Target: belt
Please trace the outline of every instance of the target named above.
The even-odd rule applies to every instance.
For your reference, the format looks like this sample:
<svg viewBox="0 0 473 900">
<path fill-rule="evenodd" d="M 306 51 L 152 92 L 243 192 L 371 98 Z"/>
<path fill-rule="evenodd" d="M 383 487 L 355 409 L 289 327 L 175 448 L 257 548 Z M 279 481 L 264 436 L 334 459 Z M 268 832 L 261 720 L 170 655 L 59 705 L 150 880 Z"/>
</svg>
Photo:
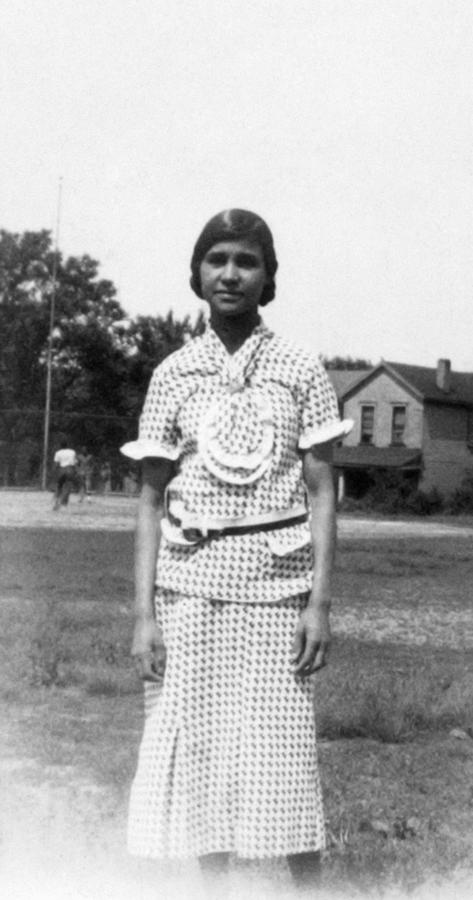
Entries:
<svg viewBox="0 0 473 900">
<path fill-rule="evenodd" d="M 167 519 L 171 525 L 180 529 L 185 541 L 192 543 L 196 543 L 223 536 L 239 535 L 278 530 L 293 525 L 302 524 L 308 520 L 308 512 L 304 506 L 300 505 L 294 510 L 287 510 L 244 517 L 239 520 L 207 520 L 205 524 L 195 525 L 190 522 L 188 523 L 167 511 Z M 228 522 L 234 524 L 224 524 Z"/>
</svg>

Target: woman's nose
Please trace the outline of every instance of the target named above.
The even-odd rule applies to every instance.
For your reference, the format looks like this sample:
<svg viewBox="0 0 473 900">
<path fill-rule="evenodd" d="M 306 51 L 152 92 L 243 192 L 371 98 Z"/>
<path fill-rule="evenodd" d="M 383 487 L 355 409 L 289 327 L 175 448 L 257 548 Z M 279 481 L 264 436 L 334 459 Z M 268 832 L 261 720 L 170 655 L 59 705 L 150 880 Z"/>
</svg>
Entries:
<svg viewBox="0 0 473 900">
<path fill-rule="evenodd" d="M 226 282 L 230 281 L 234 281 L 238 279 L 238 268 L 233 261 L 229 260 L 225 265 L 221 275 L 222 279 Z"/>
</svg>

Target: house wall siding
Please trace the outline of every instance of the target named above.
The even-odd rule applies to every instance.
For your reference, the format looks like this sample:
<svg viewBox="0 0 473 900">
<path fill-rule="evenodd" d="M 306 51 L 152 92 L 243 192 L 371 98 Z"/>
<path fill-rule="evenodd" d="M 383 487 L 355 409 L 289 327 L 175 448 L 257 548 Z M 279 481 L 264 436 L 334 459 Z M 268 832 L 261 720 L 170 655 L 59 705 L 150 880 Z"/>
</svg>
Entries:
<svg viewBox="0 0 473 900">
<path fill-rule="evenodd" d="M 387 373 L 382 372 L 367 384 L 363 386 L 351 397 L 345 400 L 343 407 L 343 416 L 354 419 L 355 425 L 351 432 L 344 440 L 344 444 L 348 446 L 355 446 L 361 443 L 361 406 L 371 404 L 375 406 L 373 444 L 379 447 L 386 447 L 391 445 L 392 430 L 392 413 L 394 405 L 406 405 L 406 426 L 404 434 L 404 446 L 415 449 L 422 447 L 423 431 L 423 407 L 422 403 L 390 377 Z"/>
<path fill-rule="evenodd" d="M 441 406 L 426 402 L 425 407 L 426 421 L 428 425 L 428 437 L 433 440 L 459 441 L 465 443 L 467 442 L 468 432 L 468 410 L 461 407 L 455 407 Z"/>
<path fill-rule="evenodd" d="M 424 491 L 435 487 L 444 495 L 450 494 L 458 487 L 467 471 L 473 469 L 473 455 L 469 450 L 467 444 L 468 410 L 458 407 L 446 407 L 425 403 L 424 421 L 423 460 L 424 466 L 420 486 Z"/>
</svg>

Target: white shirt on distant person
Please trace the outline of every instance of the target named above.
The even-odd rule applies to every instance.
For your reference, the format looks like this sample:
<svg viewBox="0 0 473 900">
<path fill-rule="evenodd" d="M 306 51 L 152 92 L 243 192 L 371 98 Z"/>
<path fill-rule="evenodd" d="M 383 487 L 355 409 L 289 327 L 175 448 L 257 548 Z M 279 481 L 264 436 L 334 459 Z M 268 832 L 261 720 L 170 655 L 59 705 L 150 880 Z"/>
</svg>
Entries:
<svg viewBox="0 0 473 900">
<path fill-rule="evenodd" d="M 64 468 L 77 465 L 77 457 L 76 453 L 73 449 L 63 448 L 56 451 L 54 458 L 54 463 L 58 464 L 60 468 Z"/>
</svg>

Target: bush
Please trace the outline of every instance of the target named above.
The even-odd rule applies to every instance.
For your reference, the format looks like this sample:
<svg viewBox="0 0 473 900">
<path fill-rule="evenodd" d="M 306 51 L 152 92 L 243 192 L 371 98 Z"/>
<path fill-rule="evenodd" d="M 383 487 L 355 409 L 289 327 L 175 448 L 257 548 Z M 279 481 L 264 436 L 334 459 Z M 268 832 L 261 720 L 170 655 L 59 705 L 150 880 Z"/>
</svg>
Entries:
<svg viewBox="0 0 473 900">
<path fill-rule="evenodd" d="M 368 473 L 371 484 L 364 498 L 367 504 L 367 508 L 377 510 L 387 514 L 396 513 L 402 510 L 409 495 L 412 489 L 411 484 L 402 473 L 396 471 L 372 469 Z"/>
<path fill-rule="evenodd" d="M 406 510 L 417 515 L 425 516 L 434 514 L 441 511 L 443 506 L 443 501 L 442 497 L 436 488 L 432 488 L 430 491 L 414 490 L 406 499 Z"/>
<path fill-rule="evenodd" d="M 454 514 L 473 513 L 473 471 L 469 471 L 464 477 L 460 486 L 452 495 L 449 499 L 448 506 L 448 511 Z"/>
<path fill-rule="evenodd" d="M 417 515 L 431 515 L 440 511 L 443 506 L 443 499 L 439 492 L 434 488 L 426 492 L 418 489 L 411 477 L 402 471 L 392 470 L 369 469 L 366 473 L 369 486 L 363 496 L 356 499 L 348 497 L 343 502 L 343 510 L 352 512 L 373 511 L 389 515 L 404 513 L 411 513 Z"/>
</svg>

